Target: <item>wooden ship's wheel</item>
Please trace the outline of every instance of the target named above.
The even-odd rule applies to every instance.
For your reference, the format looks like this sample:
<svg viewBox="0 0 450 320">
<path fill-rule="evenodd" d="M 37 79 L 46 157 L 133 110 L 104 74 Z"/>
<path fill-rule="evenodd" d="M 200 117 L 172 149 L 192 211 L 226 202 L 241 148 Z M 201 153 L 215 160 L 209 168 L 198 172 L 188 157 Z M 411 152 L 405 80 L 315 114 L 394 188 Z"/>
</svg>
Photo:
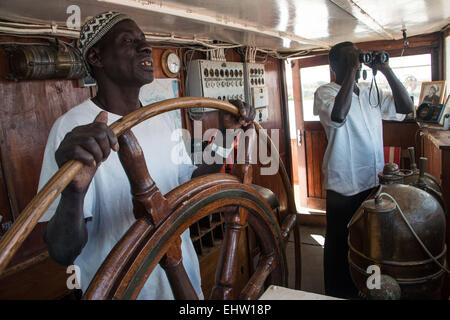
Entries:
<svg viewBox="0 0 450 320">
<path fill-rule="evenodd" d="M 233 174 L 212 174 L 194 178 L 163 196 L 148 173 L 142 151 L 130 129 L 146 119 L 171 110 L 198 107 L 218 108 L 238 116 L 239 110 L 228 102 L 214 99 L 186 97 L 166 100 L 149 105 L 133 112 L 112 124 L 111 129 L 118 136 L 120 146 L 119 157 L 129 179 L 133 198 L 135 222 L 112 250 L 101 266 L 84 295 L 83 299 L 135 299 L 158 262 L 166 271 L 175 299 L 198 299 L 183 266 L 181 250 L 181 234 L 189 227 L 203 218 L 220 212 L 224 221 L 224 234 L 215 276 L 215 284 L 210 295 L 210 299 L 257 299 L 268 284 L 287 286 L 287 264 L 285 251 L 290 232 L 294 231 L 296 288 L 300 289 L 301 274 L 300 269 L 300 236 L 296 221 L 296 210 L 291 186 L 284 165 L 280 160 L 278 174 L 282 180 L 288 202 L 288 213 L 281 222 L 274 210 L 277 202 L 270 190 L 252 184 L 253 172 L 249 159 L 251 143 L 246 144 L 246 164 L 234 165 Z M 81 162 L 69 161 L 53 176 L 24 210 L 13 225 L 0 241 L 0 274 L 47 209 L 83 166 Z M 253 273 L 240 292 L 234 290 L 236 277 L 239 239 L 243 229 L 247 225 L 254 231 L 259 248 L 258 261 Z M 255 128 L 259 135 L 264 134 L 268 145 L 273 144 L 256 121 Z M 279 155 L 270 155 L 279 159 Z"/>
</svg>

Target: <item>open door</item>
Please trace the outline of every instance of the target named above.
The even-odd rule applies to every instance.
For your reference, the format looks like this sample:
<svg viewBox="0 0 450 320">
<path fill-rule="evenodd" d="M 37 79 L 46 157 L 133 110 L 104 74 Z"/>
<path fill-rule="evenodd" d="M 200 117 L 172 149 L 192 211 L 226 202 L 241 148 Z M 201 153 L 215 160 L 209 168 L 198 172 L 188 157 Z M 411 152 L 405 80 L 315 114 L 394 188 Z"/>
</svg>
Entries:
<svg viewBox="0 0 450 320">
<path fill-rule="evenodd" d="M 328 63 L 326 55 L 299 60 L 291 60 L 287 69 L 291 71 L 290 79 L 292 79 L 289 95 L 289 112 L 290 125 L 296 129 L 291 131 L 291 138 L 292 160 L 294 179 L 294 187 L 297 205 L 303 213 L 324 213 L 326 194 L 323 185 L 322 161 L 327 145 L 327 138 L 319 119 L 313 115 L 313 101 L 315 88 L 322 84 L 330 81 Z M 302 83 L 302 79 L 306 79 L 307 83 Z M 307 74 L 301 76 L 302 72 Z"/>
<path fill-rule="evenodd" d="M 307 207 L 306 186 L 307 186 L 305 160 L 305 155 L 303 145 L 303 136 L 304 126 L 303 113 L 301 107 L 301 90 L 299 72 L 299 64 L 297 60 L 293 60 L 289 61 L 286 61 L 286 73 L 288 92 L 288 107 L 289 113 L 290 137 L 291 155 L 293 178 L 293 183 L 295 199 L 297 208 Z"/>
</svg>

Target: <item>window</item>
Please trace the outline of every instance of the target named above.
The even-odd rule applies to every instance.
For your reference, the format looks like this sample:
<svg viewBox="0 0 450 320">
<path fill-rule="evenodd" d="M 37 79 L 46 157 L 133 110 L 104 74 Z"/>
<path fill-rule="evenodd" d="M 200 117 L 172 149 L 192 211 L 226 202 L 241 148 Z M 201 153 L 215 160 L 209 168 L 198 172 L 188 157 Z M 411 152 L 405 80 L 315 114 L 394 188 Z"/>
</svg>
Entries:
<svg viewBox="0 0 450 320">
<path fill-rule="evenodd" d="M 432 77 L 431 72 L 431 54 L 423 54 L 421 55 L 417 55 L 398 57 L 393 57 L 389 59 L 389 64 L 396 75 L 405 87 L 414 100 L 414 104 L 417 106 L 419 99 L 422 82 L 431 81 Z M 378 72 L 376 79 L 379 89 L 386 90 L 391 90 L 385 77 Z M 370 84 L 372 80 L 372 72 L 370 68 L 364 65 L 362 69 L 367 71 L 367 79 L 363 80 L 361 75 L 360 83 L 366 83 Z"/>
<path fill-rule="evenodd" d="M 319 121 L 319 116 L 313 115 L 313 110 L 314 94 L 318 87 L 322 85 L 330 82 L 330 72 L 329 65 L 319 65 L 321 66 L 308 67 L 300 69 L 301 84 L 302 94 L 302 103 L 303 109 L 304 121 Z"/>
<path fill-rule="evenodd" d="M 422 82 L 432 81 L 431 54 L 421 54 L 419 55 L 414 55 L 398 57 L 391 57 L 389 63 L 397 77 L 398 77 L 414 100 L 414 104 L 417 106 L 420 94 L 421 86 Z M 314 93 L 320 85 L 330 82 L 330 72 L 329 65 L 318 65 L 320 66 L 306 67 L 300 69 L 302 96 L 302 101 L 304 121 L 319 121 L 319 117 L 313 115 L 313 111 Z M 384 90 L 391 91 L 386 78 L 379 72 L 376 77 L 377 84 L 380 90 Z M 359 82 L 370 85 L 372 78 L 372 70 L 364 64 L 362 70 L 367 70 L 367 80 L 362 79 L 362 73 Z"/>
</svg>

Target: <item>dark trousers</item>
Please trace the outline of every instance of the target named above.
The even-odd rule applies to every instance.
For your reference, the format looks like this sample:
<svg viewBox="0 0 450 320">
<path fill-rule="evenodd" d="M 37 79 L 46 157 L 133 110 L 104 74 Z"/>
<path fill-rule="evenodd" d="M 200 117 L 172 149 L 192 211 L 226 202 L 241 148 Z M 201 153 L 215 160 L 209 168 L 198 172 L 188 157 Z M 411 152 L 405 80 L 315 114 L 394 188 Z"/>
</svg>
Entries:
<svg viewBox="0 0 450 320">
<path fill-rule="evenodd" d="M 345 196 L 331 190 L 327 190 L 326 208 L 326 231 L 324 251 L 324 274 L 325 294 L 331 296 L 343 298 L 356 298 L 358 293 L 357 289 L 353 283 L 350 276 L 348 260 L 348 245 L 347 241 L 348 233 L 347 225 L 355 212 L 373 189 L 369 189 L 352 196 Z"/>
</svg>

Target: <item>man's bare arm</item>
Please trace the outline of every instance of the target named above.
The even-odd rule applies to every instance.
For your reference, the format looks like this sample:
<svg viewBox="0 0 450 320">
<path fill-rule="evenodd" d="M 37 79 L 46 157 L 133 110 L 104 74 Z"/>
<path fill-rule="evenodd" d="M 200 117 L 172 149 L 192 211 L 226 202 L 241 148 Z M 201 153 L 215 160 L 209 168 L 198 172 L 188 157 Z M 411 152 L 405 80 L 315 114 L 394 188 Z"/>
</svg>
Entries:
<svg viewBox="0 0 450 320">
<path fill-rule="evenodd" d="M 69 195 L 63 193 L 55 214 L 45 227 L 43 236 L 48 248 L 50 256 L 58 263 L 64 265 L 70 265 L 81 252 L 88 240 L 88 235 L 83 212 L 84 195 L 81 194 L 77 195 L 73 194 Z"/>
<path fill-rule="evenodd" d="M 335 99 L 333 107 L 331 114 L 331 120 L 338 123 L 342 123 L 346 118 L 350 109 L 352 101 L 352 95 L 354 91 L 355 84 L 355 80 L 357 73 L 360 68 L 359 55 L 359 50 L 358 50 L 352 46 L 347 48 L 343 49 L 343 56 L 344 54 L 342 65 L 341 67 L 345 68 L 345 72 L 342 79 L 336 79 L 336 83 L 340 84 L 341 87 Z"/>
<path fill-rule="evenodd" d="M 57 262 L 64 265 L 70 265 L 81 252 L 88 239 L 83 210 L 84 199 L 91 181 L 100 163 L 105 160 L 109 156 L 111 149 L 118 151 L 118 145 L 117 139 L 107 125 L 107 112 L 101 112 L 97 117 L 92 124 L 78 127 L 66 135 L 55 154 L 55 158 L 58 165 L 60 167 L 69 160 L 77 160 L 83 162 L 84 166 L 69 185 L 64 190 L 61 194 L 61 199 L 54 215 L 47 224 L 44 230 L 43 238 L 47 245 L 50 256 Z"/>
<path fill-rule="evenodd" d="M 397 113 L 404 114 L 408 114 L 413 112 L 414 108 L 412 100 L 409 95 L 406 89 L 403 85 L 389 66 L 387 66 L 379 70 L 385 75 L 385 76 L 391 88 Z"/>
</svg>

